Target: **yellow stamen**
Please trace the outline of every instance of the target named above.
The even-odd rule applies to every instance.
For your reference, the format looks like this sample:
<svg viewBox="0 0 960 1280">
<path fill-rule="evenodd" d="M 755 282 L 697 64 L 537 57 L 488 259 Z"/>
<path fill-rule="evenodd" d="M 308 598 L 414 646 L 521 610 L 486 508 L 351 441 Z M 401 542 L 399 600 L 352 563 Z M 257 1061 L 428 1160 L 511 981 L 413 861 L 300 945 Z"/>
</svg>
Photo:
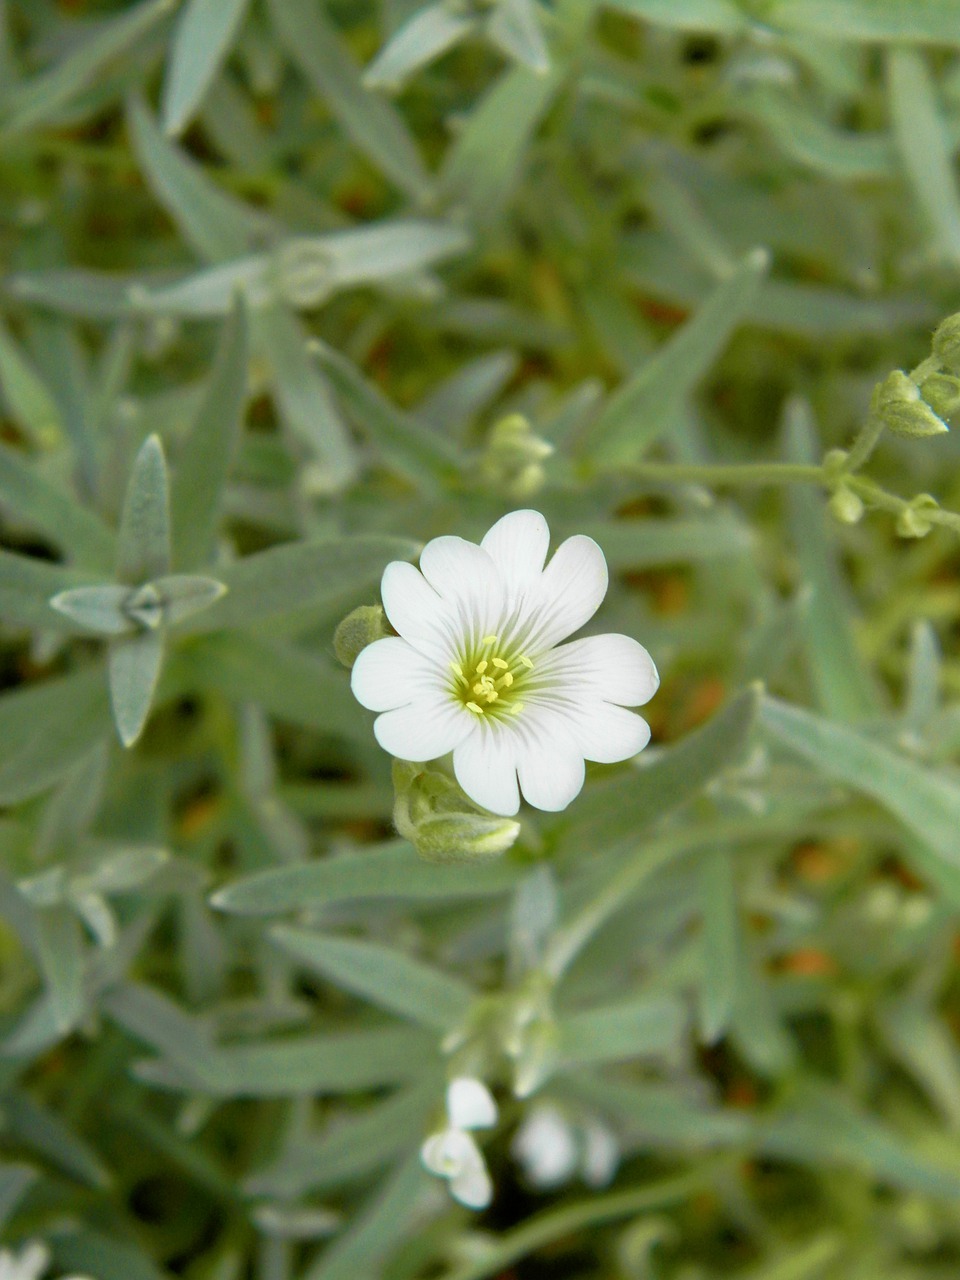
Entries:
<svg viewBox="0 0 960 1280">
<path fill-rule="evenodd" d="M 464 679 L 464 673 L 462 668 L 460 664 L 455 662 L 451 663 L 451 667 L 454 672 L 460 679 Z"/>
<path fill-rule="evenodd" d="M 481 643 L 487 645 L 485 644 L 490 644 L 499 643 L 499 637 L 496 635 L 490 635 L 485 637 L 484 637 Z"/>
<path fill-rule="evenodd" d="M 478 714 L 483 714 L 483 708 L 473 701 L 469 701 L 464 705 L 470 710 Z"/>
<path fill-rule="evenodd" d="M 493 666 L 503 670 L 508 670 L 509 665 L 504 659 L 495 657 L 492 661 Z"/>
<path fill-rule="evenodd" d="M 496 687 L 510 687 L 514 681 L 513 675 L 508 670 L 496 683 Z"/>
<path fill-rule="evenodd" d="M 520 663 L 529 669 L 532 669 L 534 665 L 532 661 L 528 657 L 524 655 L 520 655 L 519 660 Z"/>
<path fill-rule="evenodd" d="M 523 710 L 523 702 L 517 702 L 512 705 L 509 709 L 510 715 L 516 715 Z"/>
<path fill-rule="evenodd" d="M 487 668 L 488 664 L 487 660 L 483 659 L 477 664 L 476 669 L 476 673 L 479 675 L 483 675 Z"/>
</svg>

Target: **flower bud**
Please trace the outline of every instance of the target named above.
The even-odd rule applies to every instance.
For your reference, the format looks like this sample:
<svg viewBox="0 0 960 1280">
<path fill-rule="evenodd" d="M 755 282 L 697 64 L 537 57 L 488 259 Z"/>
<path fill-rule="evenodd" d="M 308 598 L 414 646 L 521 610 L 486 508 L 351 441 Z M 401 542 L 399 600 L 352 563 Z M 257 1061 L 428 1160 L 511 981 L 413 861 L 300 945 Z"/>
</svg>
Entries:
<svg viewBox="0 0 960 1280">
<path fill-rule="evenodd" d="M 387 622 L 383 608 L 379 605 L 358 606 L 338 624 L 334 634 L 333 641 L 335 654 L 339 662 L 348 669 L 352 668 L 360 652 L 368 645 L 379 639 L 387 637 L 393 634 Z"/>
<path fill-rule="evenodd" d="M 836 519 L 845 524 L 855 524 L 862 518 L 865 509 L 862 501 L 858 495 L 847 487 L 842 485 L 834 491 L 828 503 L 829 509 Z"/>
<path fill-rule="evenodd" d="M 934 525 L 925 513 L 939 509 L 938 501 L 928 494 L 922 494 L 914 498 L 908 507 L 901 512 L 896 521 L 896 530 L 901 537 L 910 538 L 921 538 L 928 535 Z"/>
<path fill-rule="evenodd" d="M 941 434 L 948 430 L 946 425 L 921 398 L 919 386 L 901 370 L 895 370 L 876 386 L 871 402 L 871 412 L 880 418 L 886 428 L 898 435 L 910 438 L 919 438 Z"/>
<path fill-rule="evenodd" d="M 960 408 L 960 378 L 946 374 L 932 374 L 925 379 L 920 388 L 924 400 L 941 419 L 947 419 Z"/>
<path fill-rule="evenodd" d="M 502 854 L 512 847 L 521 832 L 517 821 L 480 811 L 463 793 L 454 779 L 442 772 L 395 759 L 393 771 L 395 798 L 393 820 L 398 833 L 413 844 L 422 857 L 429 861 L 444 863 L 491 858 Z"/>
<path fill-rule="evenodd" d="M 491 484 L 504 490 L 512 497 L 520 499 L 530 497 L 541 488 L 545 478 L 543 463 L 553 452 L 553 446 L 535 434 L 526 418 L 519 414 L 511 414 L 497 422 L 491 430 L 486 450 L 481 463 L 482 474 Z"/>
<path fill-rule="evenodd" d="M 943 320 L 934 333 L 932 341 L 932 347 L 935 355 L 946 369 L 954 373 L 960 373 L 960 313 L 956 313 Z"/>
</svg>

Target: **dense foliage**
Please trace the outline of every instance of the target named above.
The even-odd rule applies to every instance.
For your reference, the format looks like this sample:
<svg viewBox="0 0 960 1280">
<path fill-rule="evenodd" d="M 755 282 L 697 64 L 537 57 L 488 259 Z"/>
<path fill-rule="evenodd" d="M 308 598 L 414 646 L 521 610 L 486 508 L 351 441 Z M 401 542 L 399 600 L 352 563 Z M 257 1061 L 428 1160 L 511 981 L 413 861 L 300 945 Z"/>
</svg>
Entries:
<svg viewBox="0 0 960 1280">
<path fill-rule="evenodd" d="M 960 398 L 960 185 L 960 2 L 939 0 L 0 0 L 0 670 L 0 1226 L 11 1280 L 47 1270 L 109 1280 L 468 1280 L 545 1277 L 950 1280 L 960 1274 L 960 1019 L 956 919 L 960 901 L 960 453 L 947 427 Z M 555 539 L 589 533 L 606 553 L 612 587 L 593 627 L 640 639 L 663 677 L 648 714 L 654 743 L 632 763 L 590 767 L 584 792 L 566 811 L 492 820 L 382 752 L 333 647 L 336 625 L 358 605 L 376 605 L 382 569 L 447 532 L 476 540 L 506 511 L 540 509 Z M 427 1138 L 477 1129 L 464 1148 L 493 1185 L 489 1208 L 462 1208 L 420 1159 Z"/>
</svg>

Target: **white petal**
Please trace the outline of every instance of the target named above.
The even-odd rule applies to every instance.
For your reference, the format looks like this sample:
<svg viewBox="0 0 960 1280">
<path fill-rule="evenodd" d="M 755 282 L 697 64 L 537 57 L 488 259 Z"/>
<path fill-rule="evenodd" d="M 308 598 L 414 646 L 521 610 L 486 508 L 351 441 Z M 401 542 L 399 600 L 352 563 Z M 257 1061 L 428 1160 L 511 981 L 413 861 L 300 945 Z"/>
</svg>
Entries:
<svg viewBox="0 0 960 1280">
<path fill-rule="evenodd" d="M 622 707 L 603 702 L 577 704 L 566 709 L 568 725 L 579 750 L 586 760 L 605 764 L 616 763 L 634 757 L 649 743 L 650 727 L 641 716 Z"/>
<path fill-rule="evenodd" d="M 513 737 L 504 726 L 475 722 L 473 732 L 454 749 L 453 761 L 456 778 L 466 795 L 479 805 L 498 815 L 512 816 L 519 810 L 519 794 L 516 772 L 516 747 Z"/>
<path fill-rule="evenodd" d="M 415 567 L 405 562 L 395 561 L 387 565 L 381 581 L 381 599 L 389 621 L 399 635 L 420 652 L 441 662 L 448 662 L 455 647 L 455 614 L 444 603 Z"/>
<path fill-rule="evenodd" d="M 364 648 L 358 656 L 351 673 L 351 685 L 354 695 L 363 706 L 374 711 L 386 711 L 407 705 L 428 691 L 433 696 L 442 691 L 442 679 L 437 664 L 416 650 L 404 638 L 388 637 L 376 641 Z"/>
<path fill-rule="evenodd" d="M 452 698 L 443 697 L 434 700 L 420 699 L 406 707 L 390 710 L 379 716 L 374 723 L 375 736 L 385 751 L 397 758 L 417 763 L 436 759 L 454 750 L 475 727 L 472 713 Z"/>
<path fill-rule="evenodd" d="M 554 554 L 539 580 L 527 595 L 525 606 L 524 644 L 528 653 L 534 656 L 554 646 L 584 625 L 594 614 L 603 600 L 608 587 L 608 573 L 603 553 L 596 542 L 585 535 L 576 535 L 563 542 Z"/>
<path fill-rule="evenodd" d="M 576 640 L 559 647 L 543 657 L 538 665 L 538 675 L 548 676 L 553 687 L 578 700 L 586 700 L 592 697 L 625 706 L 638 706 L 648 702 L 659 686 L 659 675 L 647 650 L 634 639 L 625 635 L 607 634 Z"/>
<path fill-rule="evenodd" d="M 448 1085 L 446 1096 L 448 1115 L 452 1126 L 458 1129 L 467 1130 L 490 1127 L 496 1124 L 498 1112 L 495 1100 L 486 1085 L 479 1079 L 472 1077 L 456 1077 Z"/>
<path fill-rule="evenodd" d="M 465 1167 L 463 1171 L 450 1180 L 450 1190 L 455 1199 L 466 1207 L 473 1209 L 482 1209 L 487 1207 L 492 1200 L 493 1188 L 487 1169 L 481 1158 L 478 1164 Z"/>
<path fill-rule="evenodd" d="M 431 540 L 424 548 L 420 560 L 421 573 L 437 594 L 458 616 L 458 628 L 469 644 L 476 644 L 486 635 L 497 633 L 505 610 L 505 591 L 496 567 L 488 553 L 476 544 L 455 536 L 444 536 Z"/>
<path fill-rule="evenodd" d="M 583 1180 L 591 1187 L 598 1188 L 608 1185 L 612 1180 L 617 1170 L 620 1159 L 619 1144 L 613 1132 L 604 1125 L 596 1121 L 591 1121 L 586 1126 L 584 1135 Z"/>
<path fill-rule="evenodd" d="M 547 1188 L 559 1186 L 573 1175 L 579 1162 L 575 1137 L 570 1125 L 557 1107 L 547 1104 L 535 1106 L 515 1136 L 511 1149 L 515 1159 L 520 1162 L 529 1181 L 539 1188 Z"/>
<path fill-rule="evenodd" d="M 429 1136 L 421 1148 L 421 1161 L 428 1170 L 438 1176 L 445 1177 L 452 1177 L 458 1174 L 465 1168 L 483 1164 L 482 1157 L 472 1137 L 467 1133 L 457 1128 L 449 1128 Z"/>
<path fill-rule="evenodd" d="M 508 514 L 495 523 L 481 541 L 481 546 L 492 558 L 501 576 L 511 602 L 515 602 L 528 587 L 537 582 L 543 569 L 549 544 L 549 530 L 546 520 L 539 512 L 532 510 L 520 510 Z"/>
<path fill-rule="evenodd" d="M 527 721 L 521 741 L 522 745 L 518 761 L 518 774 L 520 787 L 527 802 L 535 807 L 548 812 L 558 812 L 566 808 L 579 793 L 583 786 L 585 774 L 583 755 L 574 746 L 567 733 L 533 722 L 530 714 L 518 718 Z"/>
</svg>

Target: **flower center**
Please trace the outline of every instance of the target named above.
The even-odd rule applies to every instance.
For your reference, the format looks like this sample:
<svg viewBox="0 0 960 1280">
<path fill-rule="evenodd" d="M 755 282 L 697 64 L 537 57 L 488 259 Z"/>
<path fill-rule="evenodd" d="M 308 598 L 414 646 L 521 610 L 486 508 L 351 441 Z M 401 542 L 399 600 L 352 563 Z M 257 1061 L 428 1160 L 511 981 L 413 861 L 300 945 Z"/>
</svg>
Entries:
<svg viewBox="0 0 960 1280">
<path fill-rule="evenodd" d="M 500 637 L 492 635 L 484 638 L 476 651 L 463 655 L 461 661 L 450 664 L 454 679 L 452 690 L 465 707 L 479 717 L 518 714 L 524 706 L 517 696 L 534 664 L 526 655 L 505 653 L 502 649 Z"/>
</svg>

